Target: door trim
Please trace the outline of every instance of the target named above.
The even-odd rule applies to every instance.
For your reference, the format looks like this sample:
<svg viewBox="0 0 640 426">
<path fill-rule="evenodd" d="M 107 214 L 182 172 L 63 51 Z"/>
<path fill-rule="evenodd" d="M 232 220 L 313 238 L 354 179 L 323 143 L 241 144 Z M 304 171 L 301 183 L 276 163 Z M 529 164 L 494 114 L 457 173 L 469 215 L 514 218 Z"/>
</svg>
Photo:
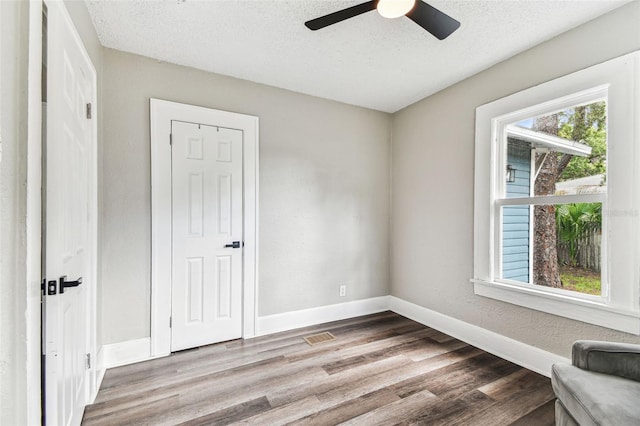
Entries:
<svg viewBox="0 0 640 426">
<path fill-rule="evenodd" d="M 171 165 L 171 149 L 170 144 L 171 120 L 177 120 L 207 124 L 214 126 L 224 123 L 224 127 L 239 129 L 244 132 L 243 143 L 243 231 L 244 239 L 243 268 L 243 314 L 242 337 L 247 338 L 255 336 L 257 308 L 258 234 L 258 195 L 259 121 L 258 117 L 150 98 L 151 143 L 151 200 L 152 204 L 151 251 L 151 358 L 169 355 L 171 351 L 171 330 L 169 324 L 171 312 Z"/>
</svg>

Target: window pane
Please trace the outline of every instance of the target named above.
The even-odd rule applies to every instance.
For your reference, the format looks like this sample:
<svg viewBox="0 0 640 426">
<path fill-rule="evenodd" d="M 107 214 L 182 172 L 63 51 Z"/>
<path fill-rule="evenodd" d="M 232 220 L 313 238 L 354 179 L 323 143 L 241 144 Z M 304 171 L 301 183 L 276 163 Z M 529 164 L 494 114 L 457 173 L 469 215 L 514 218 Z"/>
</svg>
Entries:
<svg viewBox="0 0 640 426">
<path fill-rule="evenodd" d="M 502 278 L 521 282 L 597 295 L 601 295 L 601 249 L 602 203 L 575 203 L 573 204 L 552 205 L 506 206 L 502 208 Z"/>
<path fill-rule="evenodd" d="M 502 209 L 503 226 L 502 271 L 502 278 L 513 280 L 526 283 L 530 283 L 530 239 L 531 235 L 530 220 L 530 216 L 531 206 L 509 206 Z"/>
<path fill-rule="evenodd" d="M 531 162 L 532 150 L 531 143 L 517 138 L 508 137 L 507 148 L 507 174 L 506 197 L 510 198 L 515 197 L 527 197 L 531 195 Z"/>
<path fill-rule="evenodd" d="M 507 126 L 506 197 L 516 197 L 597 193 L 606 192 L 607 146 L 606 113 L 606 104 L 604 100 L 586 105 L 580 105 L 550 114 L 529 118 Z"/>
</svg>

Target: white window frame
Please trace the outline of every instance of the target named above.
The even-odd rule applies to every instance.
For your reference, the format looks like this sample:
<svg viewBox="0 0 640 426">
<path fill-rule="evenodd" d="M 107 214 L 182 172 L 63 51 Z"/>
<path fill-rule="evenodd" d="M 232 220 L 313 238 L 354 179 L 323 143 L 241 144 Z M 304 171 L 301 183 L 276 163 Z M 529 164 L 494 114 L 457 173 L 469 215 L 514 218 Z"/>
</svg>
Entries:
<svg viewBox="0 0 640 426">
<path fill-rule="evenodd" d="M 568 75 L 481 106 L 476 109 L 475 193 L 474 210 L 474 291 L 478 295 L 585 322 L 640 335 L 640 118 L 640 50 Z M 534 197 L 518 199 L 498 200 L 504 192 L 504 133 L 506 125 L 522 119 L 606 98 L 608 114 L 607 135 L 608 151 L 607 194 L 595 194 Z M 499 206 L 504 205 L 530 204 L 535 203 L 557 204 L 581 202 L 603 202 L 603 290 L 601 296 L 592 296 L 570 291 L 500 279 L 500 250 L 501 240 Z"/>
</svg>

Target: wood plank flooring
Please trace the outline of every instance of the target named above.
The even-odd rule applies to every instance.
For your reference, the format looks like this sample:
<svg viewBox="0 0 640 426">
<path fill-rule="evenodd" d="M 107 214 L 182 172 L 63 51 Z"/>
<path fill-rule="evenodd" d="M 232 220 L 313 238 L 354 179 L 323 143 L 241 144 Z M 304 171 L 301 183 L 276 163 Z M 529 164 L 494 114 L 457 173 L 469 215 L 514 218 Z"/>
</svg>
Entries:
<svg viewBox="0 0 640 426">
<path fill-rule="evenodd" d="M 522 425 L 554 425 L 553 394 L 549 379 L 494 356 L 446 335 L 391 312 L 385 312 L 242 341 L 238 340 L 176 353 L 168 357 L 108 370 L 94 404 L 86 408 L 83 425 L 216 425 L 239 424 L 268 425 Z M 310 346 L 302 338 L 323 331 L 331 332 L 335 340 Z"/>
</svg>

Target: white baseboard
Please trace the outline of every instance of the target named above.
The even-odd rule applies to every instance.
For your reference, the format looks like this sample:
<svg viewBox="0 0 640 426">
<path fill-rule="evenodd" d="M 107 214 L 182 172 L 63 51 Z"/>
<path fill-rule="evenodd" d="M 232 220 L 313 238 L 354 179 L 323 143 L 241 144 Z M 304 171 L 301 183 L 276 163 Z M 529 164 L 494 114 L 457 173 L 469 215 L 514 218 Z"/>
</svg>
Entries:
<svg viewBox="0 0 640 426">
<path fill-rule="evenodd" d="M 102 346 L 103 358 L 103 364 L 105 369 L 131 364 L 151 359 L 151 341 L 150 337 L 143 338 L 105 345 Z"/>
<path fill-rule="evenodd" d="M 474 325 L 437 312 L 393 296 L 378 297 L 260 317 L 256 321 L 256 336 L 260 336 L 375 313 L 390 310 L 427 326 L 433 328 L 481 349 L 550 378 L 552 363 L 570 363 L 569 359 L 507 337 Z M 98 365 L 101 369 L 100 383 L 106 369 L 152 359 L 150 337 L 138 339 L 103 346 L 98 355 Z"/>
<path fill-rule="evenodd" d="M 389 310 L 389 295 L 325 306 L 265 316 L 257 318 L 256 325 L 256 336 L 260 336 L 299 328 L 309 326 L 371 314 Z"/>
<path fill-rule="evenodd" d="M 470 344 L 483 350 L 550 378 L 552 363 L 571 363 L 569 359 L 504 336 L 499 334 L 423 307 L 390 295 L 390 310 Z"/>
<path fill-rule="evenodd" d="M 320 307 L 257 318 L 257 329 L 256 336 L 270 334 L 282 331 L 344 319 L 385 311 L 389 309 L 389 303 L 388 296 L 373 298 Z M 126 365 L 157 358 L 151 355 L 151 337 L 147 337 L 103 346 L 98 357 L 102 359 L 100 365 L 105 369 Z"/>
</svg>

